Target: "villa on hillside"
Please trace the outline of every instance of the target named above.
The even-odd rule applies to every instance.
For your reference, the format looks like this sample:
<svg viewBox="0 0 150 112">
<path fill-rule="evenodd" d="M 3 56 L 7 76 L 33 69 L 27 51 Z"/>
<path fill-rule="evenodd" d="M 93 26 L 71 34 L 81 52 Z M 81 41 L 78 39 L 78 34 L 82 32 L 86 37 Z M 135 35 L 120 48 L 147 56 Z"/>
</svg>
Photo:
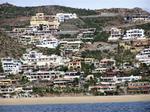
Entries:
<svg viewBox="0 0 150 112">
<path fill-rule="evenodd" d="M 94 33 L 96 32 L 96 28 L 89 28 L 85 29 L 80 29 L 78 34 L 77 37 L 78 38 L 82 40 L 84 40 L 89 41 L 94 39 Z"/>
<path fill-rule="evenodd" d="M 65 65 L 66 65 L 69 61 L 70 60 L 63 57 L 55 55 L 54 54 L 50 56 L 44 55 L 42 54 L 44 53 L 39 53 L 36 51 L 30 51 L 27 53 L 23 54 L 22 60 L 23 64 L 32 65 L 42 66 L 55 67 Z"/>
<path fill-rule="evenodd" d="M 73 19 L 77 19 L 78 18 L 76 14 L 74 13 L 57 13 L 56 16 L 58 18 L 59 22 L 64 22 L 66 20 Z"/>
<path fill-rule="evenodd" d="M 113 28 L 112 27 L 110 31 L 111 33 L 109 39 L 108 37 L 108 42 L 115 42 L 119 40 L 119 38 L 120 40 L 123 35 L 122 31 L 120 31 L 122 30 L 114 27 Z"/>
<path fill-rule="evenodd" d="M 13 80 L 5 77 L 5 78 L 0 79 L 0 85 L 12 85 L 16 84 L 17 80 Z"/>
<path fill-rule="evenodd" d="M 11 85 L 5 84 L 7 85 L 0 85 L 0 92 L 1 96 L 0 97 L 7 98 L 13 98 L 26 97 L 30 97 L 33 95 L 29 94 L 33 92 L 33 90 L 32 86 L 23 86 L 25 87 L 21 86 L 17 87 L 18 86 Z"/>
<path fill-rule="evenodd" d="M 67 87 L 70 86 L 74 85 L 74 80 L 72 79 L 59 78 L 55 78 L 57 79 L 54 79 L 53 84 L 54 89 L 55 87 L 59 87 L 59 89 L 62 89 Z"/>
<path fill-rule="evenodd" d="M 103 94 L 101 93 L 106 94 L 115 94 L 117 90 L 117 87 L 115 83 L 113 82 L 104 82 L 97 85 L 93 86 L 91 86 L 89 87 L 89 91 L 94 94 Z"/>
<path fill-rule="evenodd" d="M 141 49 L 140 54 L 139 52 L 136 56 L 136 60 L 137 60 L 142 63 L 144 63 L 148 65 L 150 65 L 150 48 L 146 48 L 142 50 Z"/>
<path fill-rule="evenodd" d="M 146 32 L 142 29 L 137 29 L 139 28 L 135 29 L 131 29 L 127 30 L 124 32 L 120 29 L 113 27 L 112 29 L 111 27 L 110 33 L 110 37 L 108 38 L 108 42 L 117 42 L 119 40 L 128 41 L 132 41 L 145 40 L 146 38 L 144 32 Z"/>
<path fill-rule="evenodd" d="M 139 76 L 135 76 L 123 77 L 119 77 L 115 76 L 113 77 L 100 77 L 99 82 L 100 80 L 100 82 L 93 86 L 89 86 L 89 92 L 95 94 L 102 94 L 102 92 L 105 96 L 105 94 L 108 95 L 106 94 L 111 95 L 113 95 L 117 93 L 117 86 L 121 84 L 124 84 L 125 82 L 129 82 L 128 85 L 132 85 L 130 84 L 135 82 L 132 81 L 137 81 L 141 79 L 143 77 Z M 135 90 L 131 88 L 133 87 L 129 86 L 127 87 L 129 87 L 128 90 L 133 92 L 133 91 L 135 92 L 136 90 L 134 91 Z M 146 87 L 145 85 L 145 90 L 143 91 L 146 91 Z M 136 86 L 138 86 L 137 84 Z"/>
<path fill-rule="evenodd" d="M 126 33 L 122 39 L 125 40 L 130 40 L 128 41 L 137 40 L 139 39 L 140 40 L 141 39 L 145 39 L 144 30 L 142 29 L 129 29 L 131 30 L 127 30 Z"/>
<path fill-rule="evenodd" d="M 21 70 L 21 64 L 22 66 L 21 61 L 14 59 L 15 58 L 5 57 L 7 58 L 2 58 L 1 61 L 4 72 L 4 73 L 9 74 L 16 74 L 20 72 Z"/>
<path fill-rule="evenodd" d="M 68 67 L 69 70 L 81 70 L 81 61 L 70 61 Z"/>
<path fill-rule="evenodd" d="M 52 81 L 56 78 L 63 77 L 64 76 L 64 72 L 58 71 L 38 71 L 34 72 L 30 71 L 28 71 L 24 73 L 24 77 L 25 75 L 27 77 L 29 81 L 36 81 L 41 80 L 46 81 L 47 80 Z"/>
<path fill-rule="evenodd" d="M 46 27 L 48 29 L 58 29 L 60 23 L 59 22 L 56 16 L 54 15 L 44 15 L 44 13 L 36 13 L 36 15 L 31 17 L 30 24 L 32 26 L 38 26 L 42 29 L 44 27 Z"/>
<path fill-rule="evenodd" d="M 40 33 L 36 34 L 36 33 L 31 35 L 27 34 L 23 35 L 19 37 L 19 42 L 20 42 L 25 45 L 32 44 L 37 46 L 38 47 L 43 47 L 52 48 L 56 48 L 57 47 L 59 43 L 58 39 L 56 39 L 54 35 L 50 34 Z"/>
<path fill-rule="evenodd" d="M 80 39 L 76 39 L 68 38 L 66 39 L 62 39 L 60 42 L 60 48 L 65 51 L 78 52 L 80 49 L 82 43 L 83 43 Z"/>
<path fill-rule="evenodd" d="M 132 76 L 125 76 L 121 77 L 117 76 L 109 77 L 100 77 L 100 81 L 103 82 L 115 82 L 116 84 L 119 83 L 130 82 L 142 79 L 142 76 L 136 76 L 130 75 Z"/>
<path fill-rule="evenodd" d="M 128 93 L 131 94 L 149 94 L 150 92 L 150 83 L 148 82 L 132 82 L 128 83 Z"/>
<path fill-rule="evenodd" d="M 23 35 L 19 37 L 19 42 L 23 43 L 25 45 L 34 43 L 35 36 L 31 35 Z"/>
<path fill-rule="evenodd" d="M 67 71 L 69 72 L 65 72 L 64 77 L 64 79 L 73 79 L 78 78 L 78 80 L 81 76 L 82 78 L 84 74 L 84 72 L 71 71 Z"/>
<path fill-rule="evenodd" d="M 113 59 L 107 59 L 105 58 L 103 59 L 99 62 L 95 62 L 94 65 L 96 69 L 92 72 L 95 73 L 101 73 L 106 72 L 106 71 L 111 69 L 115 69 L 116 65 L 116 61 Z"/>
<path fill-rule="evenodd" d="M 15 92 L 15 87 L 10 85 L 0 85 L 0 94 L 11 94 Z"/>
<path fill-rule="evenodd" d="M 150 20 L 150 15 L 146 14 L 145 15 L 143 14 L 132 14 L 134 15 L 129 15 L 125 17 L 124 18 L 125 21 L 129 21 L 130 23 L 130 21 L 135 22 L 149 22 Z"/>
<path fill-rule="evenodd" d="M 37 42 L 36 47 L 40 47 L 51 48 L 56 48 L 59 44 L 59 43 L 58 39 L 54 38 L 50 38 L 52 39 L 45 39 L 38 41 L 38 44 Z"/>
</svg>

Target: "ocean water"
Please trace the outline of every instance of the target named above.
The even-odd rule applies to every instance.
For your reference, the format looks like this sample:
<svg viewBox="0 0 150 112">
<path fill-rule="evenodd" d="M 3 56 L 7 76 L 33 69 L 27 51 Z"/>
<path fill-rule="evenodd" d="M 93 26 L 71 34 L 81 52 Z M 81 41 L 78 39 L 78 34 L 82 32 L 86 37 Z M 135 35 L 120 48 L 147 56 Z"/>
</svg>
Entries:
<svg viewBox="0 0 150 112">
<path fill-rule="evenodd" d="M 86 104 L 57 104 L 35 105 L 19 105 L 3 106 L 1 104 L 0 108 L 0 112 L 150 112 L 150 102 L 132 102 L 128 103 L 102 103 Z"/>
</svg>

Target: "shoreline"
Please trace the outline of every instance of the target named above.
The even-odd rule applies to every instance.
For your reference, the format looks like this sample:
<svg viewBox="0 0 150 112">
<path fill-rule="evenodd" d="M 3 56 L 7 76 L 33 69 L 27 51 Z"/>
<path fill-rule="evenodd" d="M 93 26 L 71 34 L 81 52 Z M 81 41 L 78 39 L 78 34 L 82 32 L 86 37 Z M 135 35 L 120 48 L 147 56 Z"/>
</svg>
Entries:
<svg viewBox="0 0 150 112">
<path fill-rule="evenodd" d="M 120 96 L 85 96 L 77 97 L 79 96 L 75 97 L 77 96 L 72 97 L 68 96 L 69 97 L 47 97 L 31 98 L 10 98 L 6 99 L 0 98 L 0 105 L 28 105 L 45 104 L 71 104 L 88 103 L 103 103 L 120 102 L 145 102 L 150 101 L 150 95 L 124 95 Z"/>
</svg>

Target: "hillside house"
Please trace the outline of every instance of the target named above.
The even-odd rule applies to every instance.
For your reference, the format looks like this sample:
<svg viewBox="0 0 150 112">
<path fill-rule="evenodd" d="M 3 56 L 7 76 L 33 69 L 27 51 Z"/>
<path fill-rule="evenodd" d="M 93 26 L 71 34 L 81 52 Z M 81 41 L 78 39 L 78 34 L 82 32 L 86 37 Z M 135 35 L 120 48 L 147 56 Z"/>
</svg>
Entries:
<svg viewBox="0 0 150 112">
<path fill-rule="evenodd" d="M 68 69 L 71 70 L 81 70 L 81 61 L 71 61 L 70 63 L 69 61 Z"/>
<path fill-rule="evenodd" d="M 24 73 L 24 77 L 25 75 L 27 77 L 29 81 L 40 81 L 41 80 L 46 81 L 47 80 L 52 81 L 56 78 L 63 77 L 64 76 L 64 72 L 58 71 L 38 71 L 34 72 L 30 71 L 28 71 Z"/>
<path fill-rule="evenodd" d="M 93 86 L 91 86 L 89 87 L 89 91 L 92 93 L 101 94 L 99 93 L 108 94 L 115 94 L 117 89 L 117 87 L 115 83 L 111 82 L 104 82 L 97 85 Z"/>
<path fill-rule="evenodd" d="M 69 60 L 64 57 L 59 56 L 55 55 L 54 54 L 50 56 L 44 55 L 42 54 L 44 53 L 40 53 L 36 51 L 30 51 L 27 53 L 23 54 L 22 60 L 23 64 L 31 65 L 44 66 L 52 67 L 52 66 L 54 67 L 66 65 L 69 61 Z"/>
<path fill-rule="evenodd" d="M 76 14 L 74 13 L 57 13 L 56 16 L 57 17 L 59 22 L 64 22 L 66 20 L 73 19 L 77 19 L 78 18 Z"/>
<path fill-rule="evenodd" d="M 65 72 L 64 77 L 64 79 L 73 79 L 78 78 L 78 79 L 84 75 L 84 72 L 71 71 L 67 71 L 69 72 Z"/>
<path fill-rule="evenodd" d="M 120 38 L 124 35 L 123 34 L 122 30 L 114 27 L 112 29 L 111 27 L 110 34 L 111 32 L 109 39 L 108 37 L 108 42 L 115 42 L 119 40 L 120 39 L 122 39 Z"/>
<path fill-rule="evenodd" d="M 64 39 L 60 41 L 60 48 L 65 51 L 78 52 L 80 49 L 82 43 L 83 43 L 80 39 L 76 39 L 66 38 L 68 39 Z"/>
<path fill-rule="evenodd" d="M 124 76 L 120 77 L 120 76 L 106 77 L 100 77 L 100 81 L 103 82 L 115 82 L 116 84 L 119 83 L 130 82 L 142 79 L 142 76 L 136 76 L 130 75 L 132 76 Z"/>
<path fill-rule="evenodd" d="M 150 93 L 150 83 L 148 82 L 132 82 L 128 83 L 128 93 L 131 94 L 145 94 Z"/>
<path fill-rule="evenodd" d="M 116 67 L 116 61 L 113 59 L 107 59 L 106 58 L 102 59 L 99 63 L 99 61 L 94 63 L 95 68 L 97 68 L 92 72 L 95 73 L 93 72 L 100 73 L 105 72 L 111 69 L 115 69 Z"/>
<path fill-rule="evenodd" d="M 146 15 L 142 14 L 135 14 L 133 15 L 129 15 L 124 18 L 125 21 L 140 22 L 149 22 L 150 20 L 150 15 L 144 14 Z"/>
<path fill-rule="evenodd" d="M 54 38 L 50 38 L 52 39 L 45 39 L 38 41 L 38 44 L 37 42 L 36 47 L 40 47 L 49 48 L 56 48 L 59 44 L 59 43 L 58 39 Z"/>
<path fill-rule="evenodd" d="M 142 29 L 129 29 L 131 30 L 127 30 L 126 33 L 122 39 L 125 40 L 131 40 L 129 41 L 134 40 L 138 39 L 136 40 L 141 39 L 145 39 L 144 30 Z"/>
<path fill-rule="evenodd" d="M 137 60 L 142 63 L 144 63 L 148 65 L 150 65 L 150 48 L 146 48 L 142 50 L 136 55 L 135 59 L 136 57 L 136 61 Z"/>
<path fill-rule="evenodd" d="M 2 58 L 1 61 L 4 72 L 4 73 L 9 74 L 16 74 L 20 72 L 21 72 L 21 64 L 22 66 L 21 61 L 15 59 L 10 57 L 5 57 L 7 58 Z"/>
<path fill-rule="evenodd" d="M 44 15 L 44 13 L 36 13 L 36 15 L 31 17 L 30 24 L 32 26 L 39 26 L 42 30 L 45 26 L 47 29 L 58 29 L 60 23 L 59 22 L 56 16 L 54 15 Z"/>
<path fill-rule="evenodd" d="M 87 41 L 93 40 L 95 36 L 96 28 L 89 28 L 87 29 L 80 29 L 78 34 L 77 37 L 78 38 L 84 41 L 84 40 Z"/>
</svg>

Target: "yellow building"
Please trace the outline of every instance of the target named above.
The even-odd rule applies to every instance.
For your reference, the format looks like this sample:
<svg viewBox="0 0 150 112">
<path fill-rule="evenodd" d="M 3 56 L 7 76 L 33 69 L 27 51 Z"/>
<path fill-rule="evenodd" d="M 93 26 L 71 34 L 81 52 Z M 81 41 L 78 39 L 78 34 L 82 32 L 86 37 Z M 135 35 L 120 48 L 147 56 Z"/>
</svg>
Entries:
<svg viewBox="0 0 150 112">
<path fill-rule="evenodd" d="M 60 23 L 59 22 L 56 16 L 54 15 L 44 15 L 44 13 L 37 13 L 36 16 L 32 16 L 30 21 L 30 25 L 33 26 L 38 26 L 43 25 L 50 29 L 58 29 Z"/>
<path fill-rule="evenodd" d="M 121 42 L 120 41 L 119 46 L 121 46 L 126 50 L 130 50 L 132 46 L 131 45 L 130 43 L 125 42 Z"/>
<path fill-rule="evenodd" d="M 69 62 L 68 69 L 71 70 L 80 70 L 81 68 L 81 61 L 71 61 L 73 62 Z"/>
<path fill-rule="evenodd" d="M 0 85 L 11 85 L 17 82 L 15 81 L 17 80 L 6 79 L 0 79 Z"/>
<path fill-rule="evenodd" d="M 130 42 L 121 42 L 120 41 L 119 46 L 122 46 L 125 50 L 129 50 L 133 53 L 137 53 L 138 52 L 142 49 L 144 48 L 141 46 L 139 47 L 138 45 L 138 47 L 134 44 L 137 44 L 135 42 L 137 41 L 133 41 L 132 45 Z"/>
</svg>

